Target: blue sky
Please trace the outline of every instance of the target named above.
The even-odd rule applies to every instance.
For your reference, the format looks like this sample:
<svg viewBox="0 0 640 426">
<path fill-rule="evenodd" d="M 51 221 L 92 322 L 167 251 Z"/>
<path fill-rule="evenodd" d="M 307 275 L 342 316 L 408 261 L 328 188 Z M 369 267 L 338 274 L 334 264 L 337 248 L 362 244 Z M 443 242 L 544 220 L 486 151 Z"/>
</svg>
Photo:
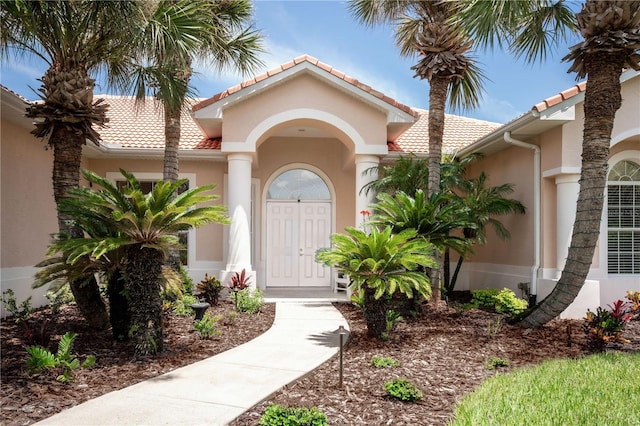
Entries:
<svg viewBox="0 0 640 426">
<path fill-rule="evenodd" d="M 259 0 L 255 2 L 255 24 L 265 36 L 266 53 L 263 57 L 265 71 L 303 54 L 310 55 L 403 103 L 414 107 L 428 109 L 428 83 L 414 77 L 410 67 L 416 62 L 416 58 L 401 58 L 395 45 L 392 26 L 371 28 L 362 26 L 351 17 L 343 1 L 265 1 Z M 560 61 L 567 52 L 568 46 L 579 42 L 576 38 L 567 45 L 560 46 L 544 63 L 528 64 L 502 52 L 476 52 L 475 55 L 490 81 L 486 81 L 484 98 L 481 106 L 475 110 L 455 113 L 478 119 L 504 123 L 529 110 L 534 104 L 567 88 L 576 83 L 574 75 L 565 73 L 569 65 Z M 0 69 L 0 83 L 29 99 L 37 99 L 30 87 L 38 88 L 37 79 L 46 71 L 46 64 L 35 60 L 18 62 L 12 58 L 9 62 L 3 59 Z M 244 80 L 243 76 L 230 72 L 217 73 L 198 66 L 198 73 L 192 81 L 200 97 L 209 97 Z M 106 93 L 106 87 L 98 85 L 96 93 Z"/>
</svg>

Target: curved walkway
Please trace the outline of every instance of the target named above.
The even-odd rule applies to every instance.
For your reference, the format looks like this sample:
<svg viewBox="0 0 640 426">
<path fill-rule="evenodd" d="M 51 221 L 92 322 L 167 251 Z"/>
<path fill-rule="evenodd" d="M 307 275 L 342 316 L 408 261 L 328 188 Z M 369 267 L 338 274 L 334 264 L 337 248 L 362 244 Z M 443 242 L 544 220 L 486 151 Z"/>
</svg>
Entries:
<svg viewBox="0 0 640 426">
<path fill-rule="evenodd" d="M 253 340 L 223 353 L 120 390 L 109 393 L 59 413 L 38 423 L 44 425 L 224 425 L 286 385 L 316 368 L 336 354 L 339 349 L 339 336 L 336 331 L 342 324 L 348 331 L 348 324 L 340 312 L 327 301 L 292 301 L 277 301 L 274 324 L 267 332 Z"/>
</svg>

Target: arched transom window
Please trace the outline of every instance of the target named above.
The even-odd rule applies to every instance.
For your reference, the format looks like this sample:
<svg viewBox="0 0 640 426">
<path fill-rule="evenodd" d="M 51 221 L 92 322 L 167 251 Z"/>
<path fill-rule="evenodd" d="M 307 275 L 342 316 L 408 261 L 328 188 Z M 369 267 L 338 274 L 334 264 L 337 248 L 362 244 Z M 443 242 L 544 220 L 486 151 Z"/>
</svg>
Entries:
<svg viewBox="0 0 640 426">
<path fill-rule="evenodd" d="M 271 184 L 268 190 L 267 198 L 271 200 L 331 200 L 329 188 L 322 178 L 313 172 L 305 169 L 293 169 L 280 174 Z"/>
<path fill-rule="evenodd" d="M 607 194 L 608 209 L 607 213 L 608 221 L 608 273 L 613 274 L 640 274 L 640 165 L 632 161 L 624 160 L 613 165 L 608 177 Z"/>
</svg>

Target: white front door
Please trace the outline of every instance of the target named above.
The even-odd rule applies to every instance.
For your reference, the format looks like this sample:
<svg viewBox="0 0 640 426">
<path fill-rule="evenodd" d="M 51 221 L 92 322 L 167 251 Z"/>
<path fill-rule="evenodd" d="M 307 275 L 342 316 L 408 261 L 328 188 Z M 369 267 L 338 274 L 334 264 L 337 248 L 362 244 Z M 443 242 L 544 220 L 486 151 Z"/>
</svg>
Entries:
<svg viewBox="0 0 640 426">
<path fill-rule="evenodd" d="M 330 286 L 330 269 L 315 262 L 315 254 L 317 249 L 323 247 L 329 247 L 331 230 L 331 202 L 278 202 L 267 202 L 267 227 L 266 231 L 267 243 L 267 286 L 278 287 L 291 287 Z"/>
</svg>

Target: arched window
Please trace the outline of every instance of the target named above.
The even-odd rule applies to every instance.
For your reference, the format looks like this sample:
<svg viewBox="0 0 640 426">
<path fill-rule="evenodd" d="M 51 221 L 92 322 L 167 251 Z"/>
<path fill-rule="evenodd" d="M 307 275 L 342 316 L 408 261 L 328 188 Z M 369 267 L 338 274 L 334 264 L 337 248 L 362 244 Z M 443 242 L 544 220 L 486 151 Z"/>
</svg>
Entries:
<svg viewBox="0 0 640 426">
<path fill-rule="evenodd" d="M 267 198 L 271 200 L 330 200 L 331 197 L 329 189 L 323 179 L 312 171 L 301 169 L 293 169 L 280 174 L 271 184 L 268 190 Z"/>
<path fill-rule="evenodd" d="M 608 221 L 608 273 L 613 274 L 640 274 L 640 165 L 632 161 L 624 160 L 613 165 L 608 177 L 607 194 L 608 209 L 607 213 Z"/>
</svg>

